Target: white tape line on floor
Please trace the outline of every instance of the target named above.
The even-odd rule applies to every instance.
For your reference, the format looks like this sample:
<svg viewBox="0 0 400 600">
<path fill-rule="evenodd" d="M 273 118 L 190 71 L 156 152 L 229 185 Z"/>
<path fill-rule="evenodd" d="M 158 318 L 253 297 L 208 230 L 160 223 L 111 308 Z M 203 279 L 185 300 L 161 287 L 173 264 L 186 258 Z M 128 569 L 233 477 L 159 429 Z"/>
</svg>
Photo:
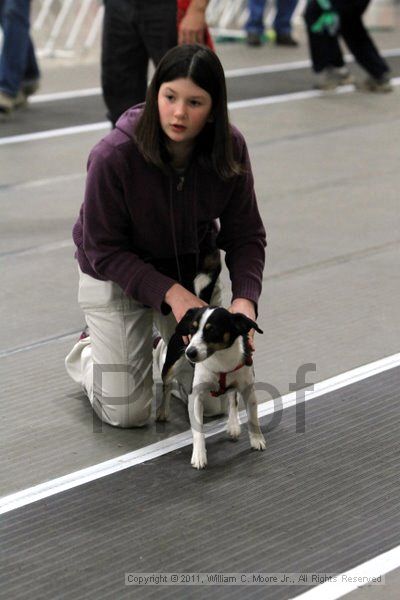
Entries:
<svg viewBox="0 0 400 600">
<path fill-rule="evenodd" d="M 29 488 L 13 494 L 0 498 L 0 514 L 6 513 L 29 504 L 106 476 L 159 457 L 192 443 L 192 435 L 190 430 L 179 434 L 137 450 L 50 481 Z M 294 392 L 281 398 L 283 410 L 295 404 L 301 393 L 301 401 L 309 401 L 331 392 L 391 369 L 400 366 L 400 353 L 399 353 L 351 370 L 316 384 L 312 391 Z M 225 430 L 226 426 L 226 419 L 224 418 L 205 425 L 205 432 L 206 438 L 215 435 Z M 274 413 L 274 401 L 268 401 L 259 405 L 259 416 L 263 416 Z M 240 415 L 240 420 L 245 422 L 246 416 L 244 410 Z"/>
</svg>

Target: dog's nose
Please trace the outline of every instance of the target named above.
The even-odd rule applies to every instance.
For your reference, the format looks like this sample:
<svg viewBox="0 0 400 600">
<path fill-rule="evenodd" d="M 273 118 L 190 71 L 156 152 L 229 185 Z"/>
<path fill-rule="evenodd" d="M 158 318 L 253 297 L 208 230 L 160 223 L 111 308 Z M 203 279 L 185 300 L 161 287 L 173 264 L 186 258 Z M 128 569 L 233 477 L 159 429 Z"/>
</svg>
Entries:
<svg viewBox="0 0 400 600">
<path fill-rule="evenodd" d="M 186 355 L 189 359 L 190 360 L 195 361 L 197 357 L 198 353 L 197 349 L 195 348 L 188 348 L 186 351 Z"/>
</svg>

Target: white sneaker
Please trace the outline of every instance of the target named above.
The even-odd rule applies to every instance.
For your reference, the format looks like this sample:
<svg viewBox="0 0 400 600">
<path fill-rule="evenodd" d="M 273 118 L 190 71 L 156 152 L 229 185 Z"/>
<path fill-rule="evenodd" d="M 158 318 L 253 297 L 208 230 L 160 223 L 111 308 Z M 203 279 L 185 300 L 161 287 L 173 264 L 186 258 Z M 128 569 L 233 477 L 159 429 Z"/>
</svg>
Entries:
<svg viewBox="0 0 400 600">
<path fill-rule="evenodd" d="M 393 91 L 393 87 L 389 73 L 385 73 L 378 79 L 370 76 L 362 82 L 358 84 L 358 89 L 363 91 L 367 91 L 377 93 L 387 93 Z"/>
<path fill-rule="evenodd" d="M 333 67 L 331 68 L 331 72 L 332 76 L 336 78 L 339 86 L 346 85 L 354 84 L 354 78 L 347 67 L 343 66 L 344 67 Z"/>
<path fill-rule="evenodd" d="M 354 79 L 349 70 L 345 67 L 331 67 L 323 69 L 322 71 L 316 74 L 314 84 L 314 88 L 325 91 L 336 89 L 337 87 L 354 83 Z"/>
</svg>

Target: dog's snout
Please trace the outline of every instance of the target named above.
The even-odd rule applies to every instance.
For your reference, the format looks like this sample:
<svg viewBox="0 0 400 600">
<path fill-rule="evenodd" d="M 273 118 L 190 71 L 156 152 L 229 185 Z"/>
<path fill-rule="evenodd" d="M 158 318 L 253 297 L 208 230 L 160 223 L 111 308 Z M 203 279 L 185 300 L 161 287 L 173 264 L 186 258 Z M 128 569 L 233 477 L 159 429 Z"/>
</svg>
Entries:
<svg viewBox="0 0 400 600">
<path fill-rule="evenodd" d="M 196 348 L 192 347 L 188 347 L 186 351 L 186 355 L 191 361 L 195 361 L 198 356 L 198 352 Z"/>
</svg>

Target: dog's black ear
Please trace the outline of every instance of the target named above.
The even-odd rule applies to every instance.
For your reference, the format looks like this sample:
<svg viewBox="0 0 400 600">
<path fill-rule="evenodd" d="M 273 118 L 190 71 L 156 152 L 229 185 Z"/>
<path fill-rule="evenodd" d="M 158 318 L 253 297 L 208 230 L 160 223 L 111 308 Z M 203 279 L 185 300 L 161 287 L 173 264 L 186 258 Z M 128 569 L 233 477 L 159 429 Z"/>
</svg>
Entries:
<svg viewBox="0 0 400 600">
<path fill-rule="evenodd" d="M 199 308 L 190 308 L 185 314 L 181 320 L 177 325 L 175 331 L 180 335 L 185 336 L 189 335 L 190 325 L 194 320 L 195 316 L 199 310 Z"/>
<path fill-rule="evenodd" d="M 256 322 L 241 313 L 235 313 L 232 315 L 234 323 L 240 334 L 247 334 L 251 329 L 255 329 L 258 332 L 262 334 L 263 332 L 258 326 Z"/>
</svg>

